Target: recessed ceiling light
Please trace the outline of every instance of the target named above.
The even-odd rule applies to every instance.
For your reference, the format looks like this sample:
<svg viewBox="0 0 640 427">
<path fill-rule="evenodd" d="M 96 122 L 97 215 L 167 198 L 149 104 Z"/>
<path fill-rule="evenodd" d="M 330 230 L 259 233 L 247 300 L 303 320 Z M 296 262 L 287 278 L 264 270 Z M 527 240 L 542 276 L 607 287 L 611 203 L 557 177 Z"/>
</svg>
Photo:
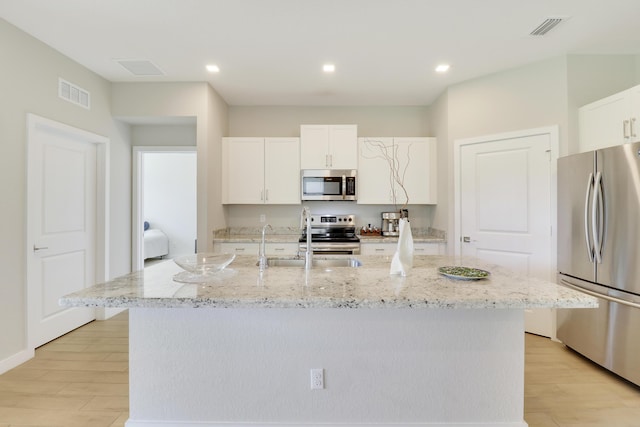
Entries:
<svg viewBox="0 0 640 427">
<path fill-rule="evenodd" d="M 217 73 L 221 70 L 220 69 L 217 65 L 211 64 L 206 66 L 207 71 L 211 72 L 212 73 Z"/>
<path fill-rule="evenodd" d="M 323 67 L 323 71 L 327 73 L 330 73 L 335 72 L 335 65 L 333 64 L 324 64 Z"/>
<path fill-rule="evenodd" d="M 446 72 L 450 69 L 450 65 L 448 64 L 439 64 L 435 69 L 435 71 L 439 73 L 444 73 Z"/>
</svg>

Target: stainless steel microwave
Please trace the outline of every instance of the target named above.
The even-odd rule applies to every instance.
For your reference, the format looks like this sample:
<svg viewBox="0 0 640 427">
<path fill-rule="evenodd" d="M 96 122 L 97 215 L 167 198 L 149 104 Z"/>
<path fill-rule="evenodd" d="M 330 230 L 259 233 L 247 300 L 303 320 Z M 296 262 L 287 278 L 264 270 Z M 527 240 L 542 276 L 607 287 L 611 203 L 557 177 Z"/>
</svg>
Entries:
<svg viewBox="0 0 640 427">
<path fill-rule="evenodd" d="M 301 170 L 301 200 L 330 200 L 353 201 L 357 200 L 356 170 L 308 170 Z"/>
</svg>

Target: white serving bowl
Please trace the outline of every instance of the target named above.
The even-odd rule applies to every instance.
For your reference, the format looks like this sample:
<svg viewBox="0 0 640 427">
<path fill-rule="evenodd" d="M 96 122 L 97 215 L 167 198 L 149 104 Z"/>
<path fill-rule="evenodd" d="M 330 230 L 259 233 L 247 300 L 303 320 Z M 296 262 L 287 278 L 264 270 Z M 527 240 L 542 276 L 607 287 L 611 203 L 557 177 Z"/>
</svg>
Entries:
<svg viewBox="0 0 640 427">
<path fill-rule="evenodd" d="M 191 273 L 205 275 L 219 272 L 229 265 L 235 259 L 235 254 L 222 253 L 198 253 L 194 254 L 181 256 L 174 259 L 174 262 L 183 269 Z"/>
</svg>

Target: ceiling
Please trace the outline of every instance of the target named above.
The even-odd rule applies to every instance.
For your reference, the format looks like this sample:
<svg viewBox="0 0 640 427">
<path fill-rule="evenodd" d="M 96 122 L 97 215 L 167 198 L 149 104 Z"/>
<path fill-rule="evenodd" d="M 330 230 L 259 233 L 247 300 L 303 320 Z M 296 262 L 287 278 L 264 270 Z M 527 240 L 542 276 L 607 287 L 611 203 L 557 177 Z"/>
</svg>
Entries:
<svg viewBox="0 0 640 427">
<path fill-rule="evenodd" d="M 117 82 L 208 81 L 229 105 L 387 106 L 392 105 L 429 105 L 450 85 L 490 73 L 565 54 L 640 54 L 639 0 L 269 0 L 0 0 L 1 17 L 110 81 Z M 136 76 L 123 67 L 117 60 L 148 60 L 165 74 L 161 76 Z M 568 18 L 544 36 L 529 35 L 541 22 L 550 17 Z M 443 61 L 452 65 L 447 74 L 434 73 L 435 66 Z M 335 74 L 323 74 L 322 65 L 328 62 L 336 64 Z M 220 72 L 212 75 L 205 70 L 205 64 L 218 64 Z"/>
</svg>

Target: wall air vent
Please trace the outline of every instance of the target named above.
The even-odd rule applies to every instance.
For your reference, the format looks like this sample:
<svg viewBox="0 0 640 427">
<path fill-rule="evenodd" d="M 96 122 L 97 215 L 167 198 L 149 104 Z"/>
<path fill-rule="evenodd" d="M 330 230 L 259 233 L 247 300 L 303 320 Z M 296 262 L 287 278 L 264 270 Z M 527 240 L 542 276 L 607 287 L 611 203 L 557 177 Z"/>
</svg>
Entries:
<svg viewBox="0 0 640 427">
<path fill-rule="evenodd" d="M 531 32 L 530 35 L 535 36 L 544 36 L 550 31 L 566 19 L 566 18 L 557 17 L 555 18 L 549 18 L 545 19 L 542 23 Z"/>
<path fill-rule="evenodd" d="M 59 78 L 58 93 L 59 97 L 72 103 L 87 109 L 90 109 L 90 94 L 88 91 L 61 78 Z"/>
<path fill-rule="evenodd" d="M 161 76 L 166 74 L 161 70 L 153 63 L 147 60 L 116 60 L 120 65 L 126 69 L 131 73 L 136 76 Z"/>
</svg>

